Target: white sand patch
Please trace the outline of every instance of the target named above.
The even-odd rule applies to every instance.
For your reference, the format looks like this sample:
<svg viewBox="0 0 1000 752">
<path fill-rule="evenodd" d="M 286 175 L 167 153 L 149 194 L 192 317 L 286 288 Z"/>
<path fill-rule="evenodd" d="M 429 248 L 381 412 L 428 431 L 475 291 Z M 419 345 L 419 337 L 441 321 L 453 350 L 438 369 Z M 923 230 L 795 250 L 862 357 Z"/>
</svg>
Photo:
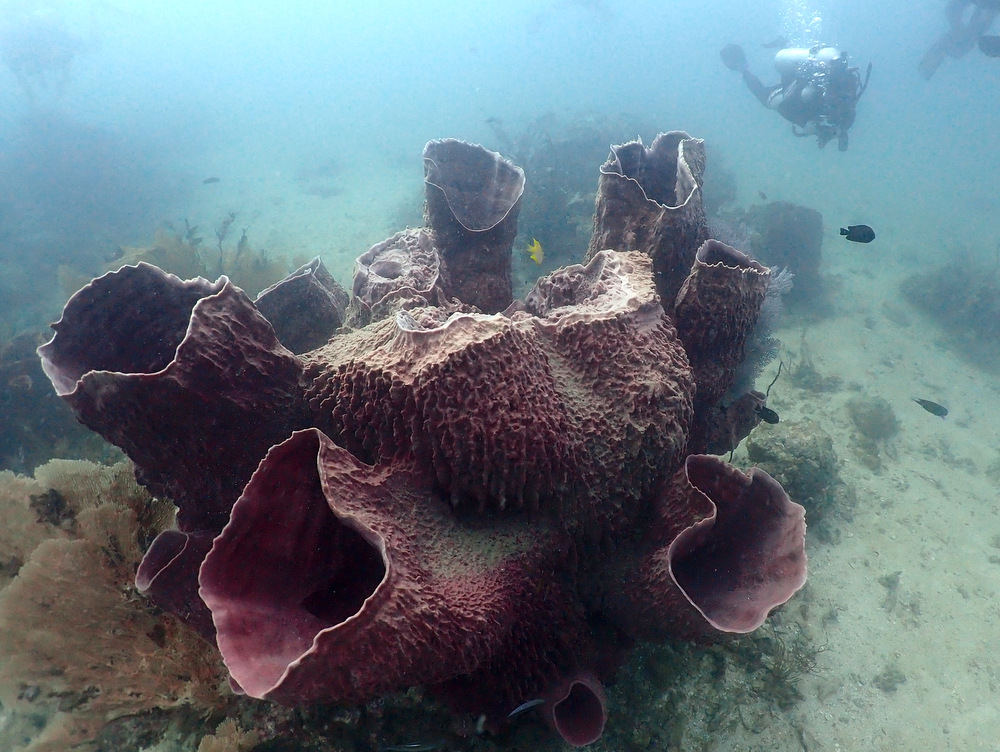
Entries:
<svg viewBox="0 0 1000 752">
<path fill-rule="evenodd" d="M 970 365 L 943 346 L 944 334 L 900 298 L 897 283 L 915 269 L 883 260 L 904 250 L 880 244 L 841 251 L 839 237 L 825 238 L 824 261 L 827 280 L 841 285 L 833 294 L 837 315 L 780 332 L 787 358 L 798 359 L 803 341 L 819 373 L 843 379 L 839 391 L 805 392 L 783 377 L 772 391 L 771 403 L 786 422 L 808 416 L 833 436 L 842 479 L 856 489 L 858 501 L 851 520 L 837 520 L 841 539 L 829 545 L 810 540 L 809 620 L 804 624 L 818 644 L 826 644 L 815 674 L 806 676 L 799 687 L 805 696 L 790 713 L 802 734 L 803 748 L 810 750 L 996 750 L 1000 736 L 1000 563 L 1000 488 L 985 472 L 998 457 L 998 378 Z M 844 404 L 854 394 L 887 399 L 900 423 L 899 433 L 881 450 L 883 469 L 872 473 L 852 450 L 854 427 Z M 947 405 L 951 413 L 944 419 L 933 416 L 911 400 L 916 396 Z"/>
</svg>

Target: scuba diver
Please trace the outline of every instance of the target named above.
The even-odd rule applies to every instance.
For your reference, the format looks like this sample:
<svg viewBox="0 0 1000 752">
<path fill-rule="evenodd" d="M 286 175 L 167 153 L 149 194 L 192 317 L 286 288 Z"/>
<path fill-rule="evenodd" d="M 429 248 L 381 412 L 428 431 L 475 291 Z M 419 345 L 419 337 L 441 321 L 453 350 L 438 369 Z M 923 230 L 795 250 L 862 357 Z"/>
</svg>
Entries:
<svg viewBox="0 0 1000 752">
<path fill-rule="evenodd" d="M 868 85 L 872 67 L 869 63 L 863 82 L 858 68 L 849 66 L 848 55 L 832 47 L 820 45 L 809 48 L 787 48 L 779 50 L 774 57 L 775 66 L 781 76 L 781 84 L 767 87 L 750 71 L 744 51 L 739 45 L 731 44 L 721 50 L 722 61 L 729 69 L 741 72 L 746 86 L 766 108 L 775 110 L 784 118 L 792 123 L 794 135 L 801 137 L 816 135 L 820 149 L 836 137 L 840 152 L 848 149 L 848 131 L 855 121 L 856 104 Z"/>
<path fill-rule="evenodd" d="M 957 59 L 964 57 L 976 44 L 986 56 L 1000 57 L 1000 37 L 986 35 L 1000 11 L 1000 0 L 950 0 L 946 6 L 945 13 L 949 26 L 948 30 L 939 38 L 923 56 L 918 66 L 919 72 L 924 79 L 929 80 L 934 74 L 947 56 Z"/>
</svg>

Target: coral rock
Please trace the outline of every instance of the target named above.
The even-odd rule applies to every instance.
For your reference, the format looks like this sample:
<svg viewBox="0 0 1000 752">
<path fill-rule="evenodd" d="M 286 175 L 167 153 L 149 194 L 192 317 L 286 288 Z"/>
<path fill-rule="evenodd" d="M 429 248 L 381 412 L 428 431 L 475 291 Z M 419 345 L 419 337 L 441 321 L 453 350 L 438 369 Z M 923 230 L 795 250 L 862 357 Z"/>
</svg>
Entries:
<svg viewBox="0 0 1000 752">
<path fill-rule="evenodd" d="M 747 220 L 761 236 L 758 257 L 770 266 L 788 268 L 795 276 L 795 285 L 791 292 L 791 299 L 807 300 L 820 290 L 821 281 L 820 270 L 822 261 L 823 219 L 819 211 L 788 202 L 776 201 L 760 207 L 752 207 L 747 213 Z"/>
<path fill-rule="evenodd" d="M 838 470 L 839 460 L 834 448 L 833 437 L 816 422 L 807 419 L 799 421 L 783 422 L 778 426 L 770 427 L 765 431 L 755 432 L 746 445 L 748 457 L 752 462 L 780 480 L 786 491 L 800 502 L 815 521 L 830 510 L 834 501 L 836 488 L 843 484 Z"/>
</svg>

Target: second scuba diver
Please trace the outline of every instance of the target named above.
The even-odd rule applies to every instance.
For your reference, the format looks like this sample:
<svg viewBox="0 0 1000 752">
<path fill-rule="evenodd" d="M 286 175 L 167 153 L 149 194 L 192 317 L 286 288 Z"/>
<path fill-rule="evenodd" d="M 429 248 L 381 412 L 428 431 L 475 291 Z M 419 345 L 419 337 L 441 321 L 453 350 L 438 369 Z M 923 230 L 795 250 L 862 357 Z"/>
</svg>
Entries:
<svg viewBox="0 0 1000 752">
<path fill-rule="evenodd" d="M 816 135 L 820 149 L 836 137 L 840 151 L 846 151 L 849 143 L 848 131 L 855 121 L 857 102 L 866 89 L 871 72 L 870 63 L 863 82 L 858 68 L 850 66 L 847 54 L 829 46 L 819 45 L 809 48 L 784 48 L 776 53 L 774 61 L 782 82 L 774 86 L 766 86 L 750 71 L 744 50 L 739 45 L 729 44 L 721 50 L 722 61 L 731 70 L 740 71 L 747 87 L 765 107 L 776 111 L 784 118 L 792 123 L 794 135 L 803 137 Z"/>
</svg>

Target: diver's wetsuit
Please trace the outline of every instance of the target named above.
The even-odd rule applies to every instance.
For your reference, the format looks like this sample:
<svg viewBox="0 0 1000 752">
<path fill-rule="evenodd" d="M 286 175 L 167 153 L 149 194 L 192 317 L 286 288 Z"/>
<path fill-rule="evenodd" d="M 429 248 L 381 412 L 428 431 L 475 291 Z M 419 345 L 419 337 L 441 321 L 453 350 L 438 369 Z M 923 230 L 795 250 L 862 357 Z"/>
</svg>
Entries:
<svg viewBox="0 0 1000 752">
<path fill-rule="evenodd" d="M 802 91 L 802 84 L 798 81 L 793 81 L 788 84 L 780 84 L 773 86 L 765 86 L 760 79 L 745 68 L 742 72 L 743 79 L 746 85 L 762 105 L 779 113 L 782 117 L 800 128 L 806 128 L 810 123 L 819 119 L 822 114 L 821 98 L 817 97 L 812 101 L 806 102 L 801 95 Z"/>
</svg>

